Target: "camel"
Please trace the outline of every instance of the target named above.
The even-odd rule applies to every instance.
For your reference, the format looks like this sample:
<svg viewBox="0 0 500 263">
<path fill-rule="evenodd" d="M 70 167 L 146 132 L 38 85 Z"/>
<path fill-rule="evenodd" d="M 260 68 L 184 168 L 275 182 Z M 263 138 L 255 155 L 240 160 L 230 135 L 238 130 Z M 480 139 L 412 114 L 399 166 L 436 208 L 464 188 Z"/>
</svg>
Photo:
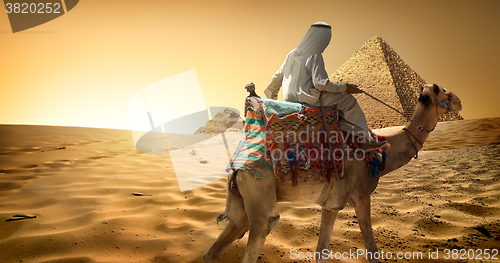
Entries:
<svg viewBox="0 0 500 263">
<path fill-rule="evenodd" d="M 227 184 L 227 217 L 223 228 L 219 236 L 203 255 L 204 263 L 217 262 L 219 258 L 233 241 L 241 238 L 249 230 L 248 243 L 242 261 L 244 263 L 256 262 L 267 236 L 279 220 L 279 215 L 277 209 L 277 202 L 316 202 L 322 207 L 320 231 L 316 250 L 317 254 L 329 249 L 331 234 L 337 214 L 348 204 L 354 207 L 366 248 L 372 255 L 378 251 L 371 226 L 370 195 L 377 187 L 380 177 L 372 176 L 365 162 L 352 159 L 345 161 L 345 179 L 337 181 L 333 180 L 329 183 L 302 183 L 295 187 L 290 184 L 278 185 L 274 177 L 257 178 L 253 175 L 243 170 L 239 170 L 229 176 Z M 422 148 L 425 141 L 436 125 L 440 116 L 448 112 L 458 113 L 462 107 L 459 98 L 451 92 L 435 84 L 422 86 L 414 116 L 404 129 L 386 137 L 391 147 L 386 151 L 388 155 L 385 168 L 381 175 L 382 176 L 407 164 Z M 319 200 L 324 190 L 329 188 L 330 193 L 325 200 Z M 317 262 L 327 262 L 328 258 L 318 257 Z M 366 258 L 371 262 L 378 262 L 377 258 Z M 339 184 L 339 187 L 331 187 L 330 184 Z"/>
</svg>

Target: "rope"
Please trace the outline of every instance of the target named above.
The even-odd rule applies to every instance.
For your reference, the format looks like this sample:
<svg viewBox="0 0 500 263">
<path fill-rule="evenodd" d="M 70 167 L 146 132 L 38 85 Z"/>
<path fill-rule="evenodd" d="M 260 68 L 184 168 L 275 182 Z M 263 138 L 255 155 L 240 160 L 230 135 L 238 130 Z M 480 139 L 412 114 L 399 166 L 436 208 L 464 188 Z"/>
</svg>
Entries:
<svg viewBox="0 0 500 263">
<path fill-rule="evenodd" d="M 417 159 L 418 157 L 418 150 L 415 146 L 411 141 L 410 134 L 421 146 L 422 149 L 423 147 L 423 145 L 421 141 L 416 138 L 417 137 L 413 135 L 407 128 L 403 128 L 403 130 L 405 130 L 409 140 L 414 149 L 415 149 L 416 153 L 414 157 L 414 159 Z"/>
<path fill-rule="evenodd" d="M 435 128 L 437 126 L 435 126 L 430 130 L 426 130 L 420 125 L 416 122 L 410 118 L 408 117 L 403 113 L 391 106 L 377 98 L 362 90 L 361 90 L 363 93 L 375 100 L 383 104 L 388 107 L 394 111 L 398 113 L 417 126 L 417 130 L 418 129 L 424 132 L 432 132 Z"/>
</svg>

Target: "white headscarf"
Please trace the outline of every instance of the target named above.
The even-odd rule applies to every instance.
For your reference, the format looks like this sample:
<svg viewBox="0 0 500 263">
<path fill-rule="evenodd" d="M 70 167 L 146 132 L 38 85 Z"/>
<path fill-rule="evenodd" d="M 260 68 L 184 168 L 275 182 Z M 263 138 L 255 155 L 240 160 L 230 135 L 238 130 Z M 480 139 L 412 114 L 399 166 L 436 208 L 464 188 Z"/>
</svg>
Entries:
<svg viewBox="0 0 500 263">
<path fill-rule="evenodd" d="M 315 22 L 310 28 L 302 39 L 298 47 L 290 52 L 285 63 L 283 70 L 283 74 L 284 82 L 288 83 L 287 88 L 297 89 L 298 87 L 297 83 L 299 74 L 302 66 L 305 65 L 306 61 L 311 55 L 321 53 L 324 51 L 329 44 L 331 39 L 331 26 L 323 22 Z M 296 96 L 298 90 L 294 90 L 293 92 L 289 92 L 285 91 L 285 94 L 292 96 Z M 287 101 L 292 100 L 296 100 L 296 98 L 285 98 Z"/>
<path fill-rule="evenodd" d="M 326 23 L 322 22 L 317 22 L 312 25 L 308 31 L 302 39 L 299 45 L 295 50 L 295 55 L 298 56 L 307 57 L 313 54 L 322 53 L 326 48 L 329 44 L 331 39 L 331 26 Z"/>
</svg>

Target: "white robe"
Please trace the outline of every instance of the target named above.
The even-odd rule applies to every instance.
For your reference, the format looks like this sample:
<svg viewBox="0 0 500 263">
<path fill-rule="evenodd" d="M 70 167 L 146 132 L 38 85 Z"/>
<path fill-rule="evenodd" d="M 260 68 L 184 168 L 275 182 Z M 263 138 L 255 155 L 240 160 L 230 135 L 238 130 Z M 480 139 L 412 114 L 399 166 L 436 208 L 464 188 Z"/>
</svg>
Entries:
<svg viewBox="0 0 500 263">
<path fill-rule="evenodd" d="M 352 95 L 345 92 L 347 86 L 343 83 L 334 83 L 329 80 L 328 75 L 325 69 L 323 58 L 321 53 L 312 54 L 305 59 L 297 54 L 293 49 L 287 56 L 286 60 L 276 72 L 272 78 L 270 83 L 264 92 L 267 98 L 276 99 L 281 86 L 283 88 L 283 94 L 286 101 L 293 102 L 315 106 L 321 106 L 320 97 L 321 91 L 324 94 L 321 95 L 323 106 L 336 105 L 341 112 L 343 118 L 350 123 L 341 123 L 340 127 L 342 130 L 355 132 L 357 136 L 361 132 L 367 139 L 371 137 L 364 114 L 356 100 Z"/>
</svg>

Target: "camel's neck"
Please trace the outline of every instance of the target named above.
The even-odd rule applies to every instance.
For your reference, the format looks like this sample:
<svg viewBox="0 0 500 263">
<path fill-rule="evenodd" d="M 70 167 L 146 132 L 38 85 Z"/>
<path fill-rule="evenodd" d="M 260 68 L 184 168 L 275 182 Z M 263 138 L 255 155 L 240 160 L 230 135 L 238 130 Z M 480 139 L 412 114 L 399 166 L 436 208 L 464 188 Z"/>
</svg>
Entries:
<svg viewBox="0 0 500 263">
<path fill-rule="evenodd" d="M 410 121 L 405 127 L 409 132 L 402 130 L 393 135 L 387 137 L 387 141 L 390 143 L 391 147 L 387 152 L 388 156 L 386 160 L 386 167 L 382 174 L 383 175 L 395 170 L 408 163 L 416 154 L 416 150 L 421 150 L 421 144 L 411 135 L 409 133 L 413 134 L 423 145 L 430 133 L 419 130 L 415 124 Z M 412 119 L 426 130 L 431 130 L 436 124 L 439 118 L 434 108 L 425 109 L 423 105 L 417 105 L 417 109 Z"/>
</svg>

